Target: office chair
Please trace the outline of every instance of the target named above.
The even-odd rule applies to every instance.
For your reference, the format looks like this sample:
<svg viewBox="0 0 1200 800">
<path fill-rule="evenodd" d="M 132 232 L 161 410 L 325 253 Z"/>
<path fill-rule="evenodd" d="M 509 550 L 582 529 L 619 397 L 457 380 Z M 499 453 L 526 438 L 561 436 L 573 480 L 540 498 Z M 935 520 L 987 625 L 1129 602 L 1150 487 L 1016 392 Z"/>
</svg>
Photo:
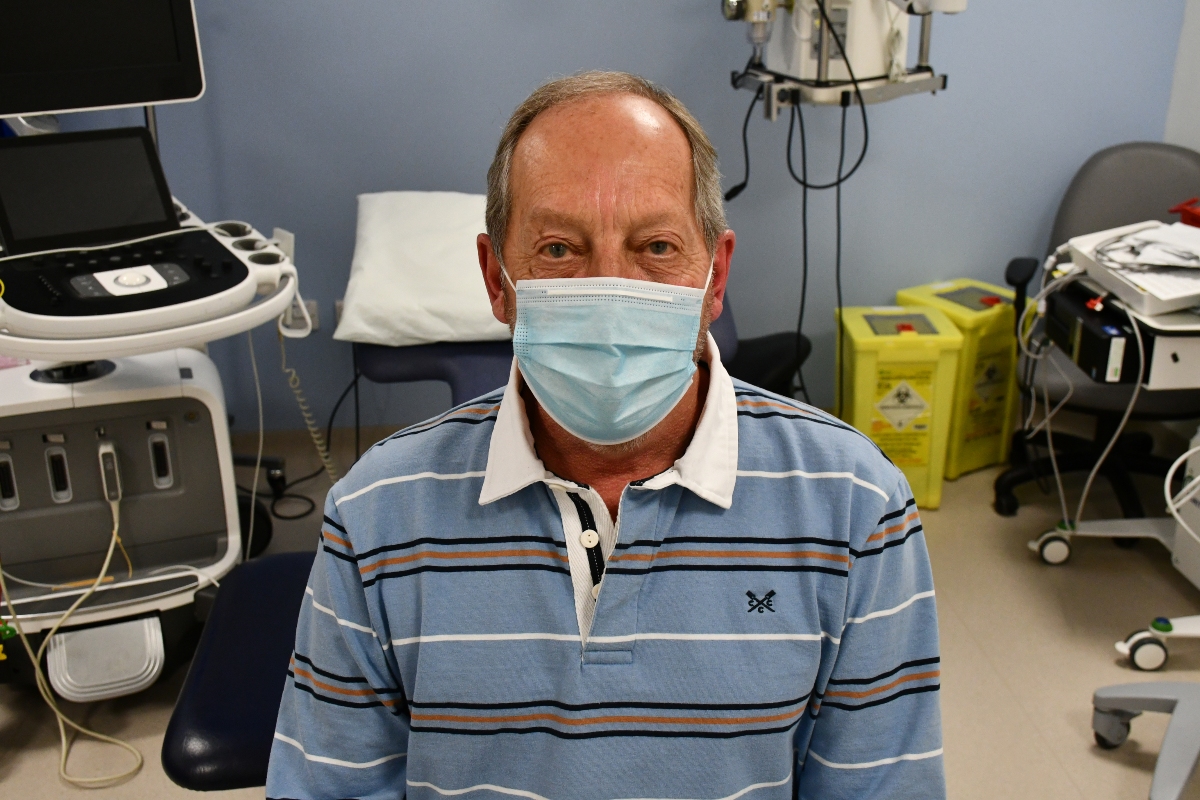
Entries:
<svg viewBox="0 0 1200 800">
<path fill-rule="evenodd" d="M 161 760 L 165 772 L 176 784 L 193 791 L 227 790 L 265 785 L 270 752 L 302 601 L 316 551 L 270 555 L 238 565 L 222 580 L 219 591 L 210 587 L 198 593 L 197 611 L 206 615 L 202 634 L 163 741 Z"/>
<path fill-rule="evenodd" d="M 1200 194 L 1200 153 L 1181 147 L 1159 143 L 1137 142 L 1114 146 L 1094 154 L 1075 175 L 1057 211 L 1048 254 L 1073 237 L 1146 220 L 1175 221 L 1168 210 L 1187 198 Z M 1095 417 L 1095 433 L 1090 439 L 1057 432 L 1053 436 L 1058 466 L 1061 473 L 1090 471 L 1118 426 L 1133 391 L 1132 385 L 1096 383 L 1057 348 L 1051 348 L 1049 357 L 1055 365 L 1038 364 L 1032 382 L 1040 395 L 1044 377 L 1052 404 L 1066 396 L 1069 388 L 1056 366 L 1068 375 L 1075 389 L 1066 408 Z M 1145 514 L 1130 473 L 1165 477 L 1171 461 L 1152 455 L 1153 441 L 1147 432 L 1123 432 L 1098 473 L 1108 480 L 1125 518 L 1141 518 Z M 1014 432 L 1009 469 L 996 478 L 994 508 L 1000 515 L 1015 516 L 1019 505 L 1013 489 L 1031 481 L 1042 482 L 1053 473 L 1050 457 L 1037 454 L 1048 446 L 1043 432 L 1029 439 L 1023 429 Z M 1200 417 L 1200 389 L 1140 392 L 1131 420 L 1180 420 Z M 1009 263 L 1005 278 L 1015 291 L 1018 320 L 1025 305 L 1028 285 L 1040 263 L 1034 258 L 1020 258 Z"/>
<path fill-rule="evenodd" d="M 513 356 L 511 340 L 481 342 L 450 342 L 398 347 L 360 343 L 353 343 L 355 361 L 361 374 L 373 382 L 388 383 L 428 380 L 437 380 L 450 384 L 452 405 L 459 405 L 506 384 Z M 774 393 L 791 396 L 791 379 L 812 350 L 808 338 L 785 332 L 739 341 L 732 309 L 727 294 L 721 316 L 711 322 L 710 330 L 720 350 L 722 361 L 732 376 Z"/>
</svg>

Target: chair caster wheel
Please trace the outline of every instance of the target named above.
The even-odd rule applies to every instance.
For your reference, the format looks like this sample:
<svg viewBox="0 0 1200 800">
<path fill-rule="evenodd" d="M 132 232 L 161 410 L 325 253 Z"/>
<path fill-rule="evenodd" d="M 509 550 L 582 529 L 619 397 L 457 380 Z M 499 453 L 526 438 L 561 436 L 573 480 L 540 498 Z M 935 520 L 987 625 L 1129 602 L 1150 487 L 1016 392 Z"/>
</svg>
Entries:
<svg viewBox="0 0 1200 800">
<path fill-rule="evenodd" d="M 1103 749 L 1109 750 L 1118 748 L 1126 741 L 1130 732 L 1130 721 L 1136 714 L 1121 712 L 1104 711 L 1094 708 L 1092 725 L 1096 744 Z"/>
<path fill-rule="evenodd" d="M 1051 531 L 1044 534 L 1036 540 L 1029 543 L 1030 548 L 1039 554 L 1042 561 L 1049 565 L 1056 566 L 1064 564 L 1069 560 L 1071 553 L 1070 541 L 1067 537 Z"/>
<path fill-rule="evenodd" d="M 1009 517 L 1016 515 L 1019 507 L 1019 502 L 1014 495 L 1009 494 L 1005 495 L 996 495 L 994 502 L 994 509 L 998 515 Z"/>
</svg>

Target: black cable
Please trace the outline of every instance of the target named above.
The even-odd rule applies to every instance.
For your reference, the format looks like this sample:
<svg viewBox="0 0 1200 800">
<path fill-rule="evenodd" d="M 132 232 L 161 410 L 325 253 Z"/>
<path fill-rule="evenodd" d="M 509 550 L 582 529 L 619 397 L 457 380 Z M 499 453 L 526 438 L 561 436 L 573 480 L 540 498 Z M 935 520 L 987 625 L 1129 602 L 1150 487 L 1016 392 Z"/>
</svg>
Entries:
<svg viewBox="0 0 1200 800">
<path fill-rule="evenodd" d="M 797 360 L 801 357 L 803 341 L 803 328 L 806 306 L 809 264 L 808 221 L 808 201 L 809 188 L 802 184 L 802 276 L 800 301 L 796 335 L 796 348 Z M 801 173 L 807 180 L 807 159 L 806 136 L 802 114 L 798 103 L 792 106 L 792 117 L 799 117 L 799 125 L 801 140 Z M 803 363 L 797 363 L 798 390 L 803 394 L 806 403 L 811 403 L 802 371 Z M 788 153 L 790 160 L 791 148 L 790 139 L 793 125 L 790 119 Z"/>
<path fill-rule="evenodd" d="M 727 191 L 724 196 L 725 201 L 729 202 L 736 198 L 747 186 L 750 174 L 750 158 L 748 144 L 748 126 L 751 116 L 756 105 L 762 97 L 764 92 L 764 87 L 760 85 L 749 106 L 742 127 L 742 140 L 745 170 L 744 180 Z"/>
<path fill-rule="evenodd" d="M 316 503 L 306 496 L 287 492 L 289 490 L 326 472 L 323 465 L 312 472 L 285 484 L 282 494 L 273 497 L 270 507 L 271 514 L 280 520 L 294 520 L 306 517 L 316 509 Z M 339 397 L 332 410 L 327 423 L 325 439 L 327 447 L 332 448 L 332 433 L 334 421 L 341 406 L 352 389 L 356 387 L 362 373 L 356 371 L 355 375 Z M 305 501 L 310 505 L 303 513 L 289 515 L 281 514 L 276 509 L 277 503 L 285 498 Z M 247 495 L 251 494 L 251 489 L 237 485 L 237 489 Z"/>
<path fill-rule="evenodd" d="M 842 255 L 842 203 L 841 176 L 845 161 L 847 106 L 842 106 L 838 171 L 839 180 L 835 190 L 836 226 L 835 275 L 837 311 L 837 342 L 838 384 L 837 418 L 843 418 L 845 375 L 843 345 L 843 301 L 841 275 Z"/>
<path fill-rule="evenodd" d="M 302 495 L 290 493 L 284 493 L 272 499 L 270 506 L 270 513 L 278 519 L 288 521 L 298 520 L 308 516 L 316 509 L 316 502 L 309 497 Z M 304 511 L 293 514 L 285 514 L 281 513 L 276 509 L 279 502 L 286 499 L 297 500 L 307 503 L 307 507 Z"/>
<path fill-rule="evenodd" d="M 863 141 L 860 153 L 854 165 L 849 171 L 842 175 L 840 168 L 836 181 L 824 184 L 811 184 L 807 182 L 807 175 L 802 178 L 797 176 L 792 166 L 791 155 L 791 122 L 789 129 L 787 161 L 789 174 L 796 182 L 809 189 L 820 190 L 838 187 L 856 173 L 863 162 L 869 146 L 869 127 L 866 109 L 859 85 L 841 40 L 833 26 L 826 11 L 824 0 L 816 0 L 823 22 L 841 53 L 852 83 L 860 108 L 863 130 Z M 844 118 L 846 105 L 842 105 Z M 843 103 L 847 102 L 843 93 Z"/>
</svg>

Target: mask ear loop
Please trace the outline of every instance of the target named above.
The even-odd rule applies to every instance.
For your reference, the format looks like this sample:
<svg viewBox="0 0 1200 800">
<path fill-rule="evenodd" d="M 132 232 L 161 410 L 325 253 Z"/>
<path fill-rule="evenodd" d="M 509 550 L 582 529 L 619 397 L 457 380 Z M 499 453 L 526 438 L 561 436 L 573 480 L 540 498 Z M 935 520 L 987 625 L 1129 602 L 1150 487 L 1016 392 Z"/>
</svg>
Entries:
<svg viewBox="0 0 1200 800">
<path fill-rule="evenodd" d="M 517 291 L 515 285 L 509 276 L 504 265 L 502 260 L 497 256 L 497 260 L 499 264 L 501 273 L 505 280 L 512 289 L 514 293 Z"/>
</svg>

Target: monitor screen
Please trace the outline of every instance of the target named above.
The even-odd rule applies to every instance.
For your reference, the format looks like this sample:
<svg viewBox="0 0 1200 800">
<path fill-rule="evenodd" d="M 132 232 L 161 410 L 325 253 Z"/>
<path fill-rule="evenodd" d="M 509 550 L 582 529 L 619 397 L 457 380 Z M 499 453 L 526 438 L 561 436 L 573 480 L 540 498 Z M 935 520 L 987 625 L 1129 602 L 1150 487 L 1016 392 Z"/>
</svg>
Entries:
<svg viewBox="0 0 1200 800">
<path fill-rule="evenodd" d="M 0 0 L 0 116 L 159 103 L 193 99 L 203 93 L 203 77 L 191 0 Z"/>
<path fill-rule="evenodd" d="M 0 233 L 11 255 L 47 249 L 101 244 L 177 229 L 178 223 L 168 189 L 148 133 L 142 127 L 4 139 L 0 141 Z"/>
</svg>

